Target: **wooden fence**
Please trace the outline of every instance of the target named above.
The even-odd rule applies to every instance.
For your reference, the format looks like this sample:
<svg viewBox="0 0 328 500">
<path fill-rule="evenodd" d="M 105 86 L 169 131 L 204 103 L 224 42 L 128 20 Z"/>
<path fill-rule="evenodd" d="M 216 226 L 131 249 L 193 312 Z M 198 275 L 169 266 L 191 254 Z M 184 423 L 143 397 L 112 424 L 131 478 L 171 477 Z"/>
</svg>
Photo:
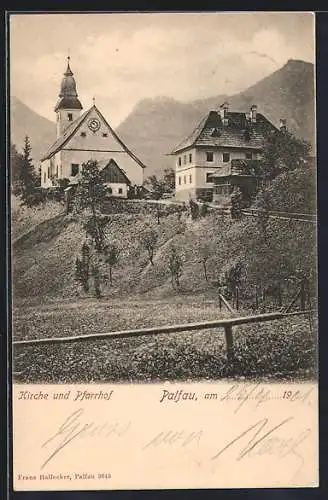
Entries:
<svg viewBox="0 0 328 500">
<path fill-rule="evenodd" d="M 232 363 L 234 358 L 233 337 L 232 327 L 248 324 L 253 324 L 282 319 L 290 316 L 307 315 L 311 316 L 312 312 L 311 310 L 304 311 L 287 312 L 287 313 L 281 311 L 250 316 L 239 317 L 193 323 L 154 327 L 150 328 L 135 329 L 83 335 L 76 336 L 62 337 L 45 338 L 26 340 L 18 340 L 13 342 L 13 346 L 29 346 L 61 344 L 75 342 L 84 342 L 89 341 L 111 339 L 132 338 L 144 336 L 152 336 L 162 334 L 168 334 L 181 332 L 196 331 L 207 329 L 223 328 L 225 332 L 226 349 L 228 361 Z"/>
</svg>

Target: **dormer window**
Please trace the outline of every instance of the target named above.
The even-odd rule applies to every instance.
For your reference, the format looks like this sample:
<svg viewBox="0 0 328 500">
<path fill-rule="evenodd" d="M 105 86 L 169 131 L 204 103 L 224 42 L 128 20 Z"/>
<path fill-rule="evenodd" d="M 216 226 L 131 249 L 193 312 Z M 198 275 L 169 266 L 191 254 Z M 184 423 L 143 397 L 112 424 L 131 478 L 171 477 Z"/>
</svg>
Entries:
<svg viewBox="0 0 328 500">
<path fill-rule="evenodd" d="M 214 137 L 220 137 L 221 133 L 219 129 L 220 128 L 213 128 L 212 131 L 211 136 Z"/>
<path fill-rule="evenodd" d="M 72 113 L 68 113 L 68 121 L 73 121 L 73 114 Z"/>
</svg>

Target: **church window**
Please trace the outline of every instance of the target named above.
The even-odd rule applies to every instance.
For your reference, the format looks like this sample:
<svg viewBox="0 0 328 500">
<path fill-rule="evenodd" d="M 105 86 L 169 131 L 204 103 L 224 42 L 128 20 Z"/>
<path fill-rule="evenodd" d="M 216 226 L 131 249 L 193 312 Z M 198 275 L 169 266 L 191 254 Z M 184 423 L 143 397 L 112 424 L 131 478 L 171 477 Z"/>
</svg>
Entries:
<svg viewBox="0 0 328 500">
<path fill-rule="evenodd" d="M 102 136 L 104 137 L 108 137 L 108 134 L 107 133 L 103 133 Z"/>
<path fill-rule="evenodd" d="M 189 181 L 191 185 L 192 183 L 192 175 L 189 175 Z"/>
<path fill-rule="evenodd" d="M 78 174 L 79 170 L 79 164 L 76 164 L 72 163 L 71 166 L 71 176 L 76 176 Z"/>
<path fill-rule="evenodd" d="M 86 137 L 86 133 L 85 132 L 81 132 L 81 135 L 82 137 Z"/>
<path fill-rule="evenodd" d="M 179 176 L 179 185 L 181 185 L 181 176 Z"/>
<path fill-rule="evenodd" d="M 58 179 L 58 165 L 56 165 L 56 176 Z"/>
<path fill-rule="evenodd" d="M 189 163 L 192 163 L 192 154 L 189 154 Z"/>
<path fill-rule="evenodd" d="M 178 165 L 181 166 L 181 157 L 179 157 L 178 160 Z"/>
<path fill-rule="evenodd" d="M 44 183 L 46 183 L 46 172 L 44 172 Z"/>
<path fill-rule="evenodd" d="M 49 165 L 47 170 L 48 178 L 50 178 L 50 169 Z"/>
<path fill-rule="evenodd" d="M 186 164 L 186 154 L 185 156 L 184 154 L 183 159 L 184 164 Z"/>
<path fill-rule="evenodd" d="M 68 121 L 73 121 L 73 114 L 72 113 L 68 113 Z"/>
</svg>

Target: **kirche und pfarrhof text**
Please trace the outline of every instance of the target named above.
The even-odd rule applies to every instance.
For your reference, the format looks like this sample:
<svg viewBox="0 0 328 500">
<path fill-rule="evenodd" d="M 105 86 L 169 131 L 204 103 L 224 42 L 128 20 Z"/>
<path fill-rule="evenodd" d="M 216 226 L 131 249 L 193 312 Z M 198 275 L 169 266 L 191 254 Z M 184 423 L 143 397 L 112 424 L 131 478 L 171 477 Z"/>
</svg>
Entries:
<svg viewBox="0 0 328 500">
<path fill-rule="evenodd" d="M 50 393 L 46 391 L 42 390 L 35 391 L 25 390 L 20 390 L 18 396 L 18 400 L 67 400 L 76 401 L 101 400 L 108 401 L 112 399 L 114 391 L 112 390 L 106 391 L 100 390 L 96 392 L 93 392 L 85 390 L 67 390 Z"/>
</svg>

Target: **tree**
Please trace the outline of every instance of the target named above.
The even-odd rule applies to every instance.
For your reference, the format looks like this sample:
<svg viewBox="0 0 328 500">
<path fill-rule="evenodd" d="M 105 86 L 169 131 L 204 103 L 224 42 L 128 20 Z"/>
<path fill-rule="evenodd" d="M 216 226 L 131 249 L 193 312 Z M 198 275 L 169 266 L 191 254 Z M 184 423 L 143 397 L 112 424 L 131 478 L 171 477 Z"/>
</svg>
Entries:
<svg viewBox="0 0 328 500">
<path fill-rule="evenodd" d="M 33 163 L 32 164 L 31 152 L 32 150 L 29 138 L 30 137 L 26 136 L 24 142 L 23 152 L 19 155 L 17 163 L 18 171 L 17 179 L 17 183 L 18 191 L 22 200 L 23 204 L 30 206 L 36 204 L 40 201 L 36 195 L 35 197 L 35 189 L 38 184 L 38 180 Z"/>
<path fill-rule="evenodd" d="M 189 203 L 190 211 L 192 220 L 196 220 L 199 216 L 199 208 L 197 203 L 195 202 L 190 198 Z"/>
<path fill-rule="evenodd" d="M 154 199 L 158 200 L 158 199 L 162 198 L 163 195 L 165 191 L 165 185 L 163 181 L 163 180 L 158 179 L 156 175 L 150 175 L 145 181 L 146 186 L 148 186 L 153 195 Z"/>
<path fill-rule="evenodd" d="M 268 136 L 264 150 L 260 166 L 262 171 L 263 182 L 270 181 L 278 175 L 282 173 L 287 172 L 303 167 L 309 160 L 311 150 L 311 146 L 308 142 L 297 138 L 290 132 L 286 130 L 284 131 L 278 131 Z"/>
<path fill-rule="evenodd" d="M 200 262 L 202 263 L 204 274 L 205 280 L 208 281 L 207 268 L 207 262 L 211 255 L 211 248 L 210 244 L 206 243 L 204 243 L 199 246 L 199 250 Z"/>
<path fill-rule="evenodd" d="M 112 270 L 115 265 L 117 265 L 119 257 L 119 250 L 117 246 L 113 243 L 112 244 L 106 245 L 104 249 L 105 258 L 105 262 L 109 264 L 109 271 L 110 285 L 114 284 L 113 283 L 112 278 Z"/>
<path fill-rule="evenodd" d="M 152 228 L 147 228 L 142 232 L 141 237 L 141 243 L 143 247 L 147 250 L 149 258 L 149 262 L 153 265 L 154 265 L 153 260 L 154 251 L 158 238 L 158 233 Z"/>
<path fill-rule="evenodd" d="M 89 291 L 89 267 L 91 255 L 90 248 L 86 242 L 82 246 L 81 255 L 82 253 L 82 258 L 77 257 L 75 267 L 75 275 L 77 280 L 82 286 L 84 291 L 87 292 Z"/>
<path fill-rule="evenodd" d="M 10 153 L 11 178 L 11 183 L 14 195 L 18 195 L 21 193 L 20 178 L 20 173 L 22 157 L 18 152 L 15 144 L 11 144 Z"/>
<path fill-rule="evenodd" d="M 176 190 L 175 189 L 175 173 L 174 169 L 170 168 L 168 168 L 164 170 L 164 172 L 163 181 L 167 192 Z"/>
<path fill-rule="evenodd" d="M 78 183 L 75 199 L 75 205 L 76 209 L 87 209 L 91 211 L 91 217 L 90 224 L 94 227 L 90 230 L 93 235 L 97 251 L 102 251 L 104 244 L 104 235 L 100 226 L 100 215 L 102 206 L 106 196 L 106 190 L 102 173 L 100 169 L 97 161 L 91 160 L 86 163 L 82 164 L 82 169 L 81 176 Z"/>
<path fill-rule="evenodd" d="M 240 189 L 241 188 L 235 186 L 233 191 L 231 195 L 231 217 L 234 219 L 240 219 L 242 215 L 242 209 L 244 208 L 244 204 L 243 195 Z"/>
<path fill-rule="evenodd" d="M 169 261 L 169 267 L 171 275 L 171 280 L 172 286 L 173 288 L 177 288 L 179 291 L 180 285 L 180 279 L 182 275 L 183 269 L 183 260 L 176 247 L 172 245 L 170 248 Z"/>
</svg>

